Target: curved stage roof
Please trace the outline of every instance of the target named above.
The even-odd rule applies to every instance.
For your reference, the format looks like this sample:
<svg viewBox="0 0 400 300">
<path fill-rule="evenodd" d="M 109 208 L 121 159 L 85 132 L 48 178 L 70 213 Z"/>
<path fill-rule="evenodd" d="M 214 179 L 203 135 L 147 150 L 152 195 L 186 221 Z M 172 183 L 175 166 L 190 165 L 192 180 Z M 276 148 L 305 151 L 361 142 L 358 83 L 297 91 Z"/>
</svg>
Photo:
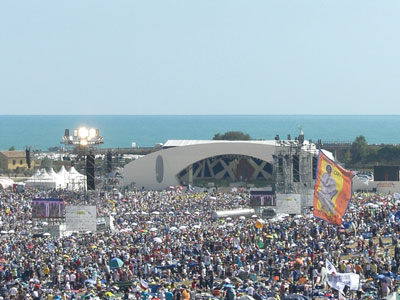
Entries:
<svg viewBox="0 0 400 300">
<path fill-rule="evenodd" d="M 122 172 L 123 180 L 121 185 L 126 186 L 134 185 L 136 188 L 155 189 L 164 189 L 170 186 L 176 186 L 180 184 L 178 174 L 191 165 L 199 161 L 212 157 L 224 155 L 238 155 L 247 156 L 259 159 L 273 164 L 273 156 L 280 145 L 285 145 L 285 141 L 254 141 L 219 141 L 213 140 L 209 141 L 189 140 L 171 140 L 166 142 L 162 149 L 135 160 L 125 166 Z M 314 145 L 306 141 L 302 149 L 303 150 L 317 155 L 318 151 Z"/>
</svg>

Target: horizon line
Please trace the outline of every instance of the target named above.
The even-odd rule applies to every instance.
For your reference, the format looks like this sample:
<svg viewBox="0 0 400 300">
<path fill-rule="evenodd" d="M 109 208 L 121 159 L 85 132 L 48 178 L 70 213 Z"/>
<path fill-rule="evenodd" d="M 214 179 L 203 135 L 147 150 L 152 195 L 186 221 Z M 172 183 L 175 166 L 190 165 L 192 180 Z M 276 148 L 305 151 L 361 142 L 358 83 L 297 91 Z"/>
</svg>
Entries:
<svg viewBox="0 0 400 300">
<path fill-rule="evenodd" d="M 320 114 L 314 113 L 316 114 L 0 114 L 0 116 L 400 116 L 400 114 L 369 114 L 371 113 L 363 114 Z"/>
</svg>

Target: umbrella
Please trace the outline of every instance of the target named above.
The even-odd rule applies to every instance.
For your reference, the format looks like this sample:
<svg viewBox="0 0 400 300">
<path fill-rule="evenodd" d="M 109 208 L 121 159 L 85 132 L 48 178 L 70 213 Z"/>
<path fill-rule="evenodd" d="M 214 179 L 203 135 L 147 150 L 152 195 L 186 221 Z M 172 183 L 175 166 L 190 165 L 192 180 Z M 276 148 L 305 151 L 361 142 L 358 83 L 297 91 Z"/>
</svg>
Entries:
<svg viewBox="0 0 400 300">
<path fill-rule="evenodd" d="M 174 226 L 173 225 L 170 229 L 170 231 L 176 231 L 178 228 Z"/>
<path fill-rule="evenodd" d="M 47 232 L 42 234 L 44 235 L 42 236 L 50 236 L 51 234 Z"/>
<path fill-rule="evenodd" d="M 241 220 L 245 220 L 247 218 L 244 216 L 240 216 L 239 219 Z"/>
<path fill-rule="evenodd" d="M 153 215 L 160 215 L 160 212 L 156 211 L 152 212 Z"/>
<path fill-rule="evenodd" d="M 95 285 L 96 283 L 96 281 L 95 280 L 90 278 L 90 279 L 85 280 L 85 283 L 91 284 Z"/>
<path fill-rule="evenodd" d="M 157 243 L 162 243 L 162 239 L 160 237 L 156 237 L 152 240 Z"/>
<path fill-rule="evenodd" d="M 7 234 L 8 232 L 4 230 L 2 231 L 0 231 L 1 234 Z"/>
<path fill-rule="evenodd" d="M 117 258 L 114 258 L 110 260 L 109 264 L 110 268 L 112 268 L 113 269 L 122 267 L 124 263 L 123 262 L 121 259 Z"/>
<path fill-rule="evenodd" d="M 254 298 L 248 295 L 247 295 L 240 297 L 239 300 L 254 300 Z"/>
<path fill-rule="evenodd" d="M 258 216 L 254 214 L 255 215 L 250 216 L 253 218 L 258 218 Z"/>
<path fill-rule="evenodd" d="M 186 230 L 187 228 L 187 226 L 183 225 L 178 228 L 181 230 Z"/>
<path fill-rule="evenodd" d="M 193 228 L 198 229 L 202 228 L 201 227 L 200 225 L 194 225 Z"/>
<path fill-rule="evenodd" d="M 154 232 L 157 231 L 157 228 L 153 227 L 149 229 L 150 232 Z"/>
<path fill-rule="evenodd" d="M 375 208 L 379 208 L 379 205 L 378 205 L 374 203 L 368 203 L 364 205 L 367 207 Z"/>
</svg>

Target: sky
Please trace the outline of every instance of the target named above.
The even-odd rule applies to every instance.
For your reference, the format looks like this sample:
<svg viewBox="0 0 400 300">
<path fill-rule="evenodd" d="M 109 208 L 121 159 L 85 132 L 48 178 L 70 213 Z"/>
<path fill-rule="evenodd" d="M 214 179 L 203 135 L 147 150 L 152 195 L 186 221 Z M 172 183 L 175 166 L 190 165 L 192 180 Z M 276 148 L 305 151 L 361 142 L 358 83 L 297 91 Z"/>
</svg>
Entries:
<svg viewBox="0 0 400 300">
<path fill-rule="evenodd" d="M 126 114 L 130 115 L 153 114 L 334 114 L 400 114 L 400 17 L 400 0 L 373 1 L 367 0 L 206 0 L 199 1 L 178 0 L 107 0 L 75 0 L 61 1 L 3 0 L 0 4 L 0 114 Z"/>
</svg>

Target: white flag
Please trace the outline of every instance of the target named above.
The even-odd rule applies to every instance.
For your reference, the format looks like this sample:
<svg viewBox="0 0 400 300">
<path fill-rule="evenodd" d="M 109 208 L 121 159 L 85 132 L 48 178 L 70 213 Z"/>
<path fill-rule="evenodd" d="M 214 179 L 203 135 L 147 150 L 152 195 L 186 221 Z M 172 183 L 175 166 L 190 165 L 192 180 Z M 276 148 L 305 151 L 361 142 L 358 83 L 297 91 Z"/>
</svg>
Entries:
<svg viewBox="0 0 400 300">
<path fill-rule="evenodd" d="M 335 266 L 327 259 L 326 260 L 326 264 L 327 274 L 337 273 Z"/>
</svg>

